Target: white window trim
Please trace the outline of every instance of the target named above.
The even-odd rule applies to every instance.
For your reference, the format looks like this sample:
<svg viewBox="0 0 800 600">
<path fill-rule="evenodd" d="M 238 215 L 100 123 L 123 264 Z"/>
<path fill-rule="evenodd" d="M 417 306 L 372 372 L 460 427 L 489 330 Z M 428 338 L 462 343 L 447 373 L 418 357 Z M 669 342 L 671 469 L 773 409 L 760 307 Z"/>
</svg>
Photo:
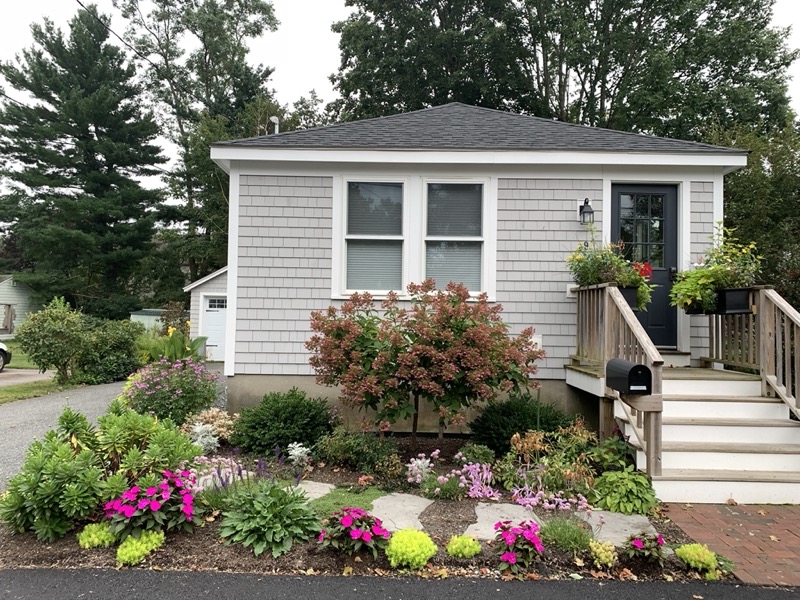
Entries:
<svg viewBox="0 0 800 600">
<path fill-rule="evenodd" d="M 469 177 L 398 176 L 394 174 L 379 175 L 371 174 L 367 175 L 353 174 L 333 176 L 332 246 L 331 299 L 347 299 L 355 292 L 368 292 L 377 299 L 383 299 L 389 290 L 349 290 L 346 286 L 346 217 L 346 206 L 349 182 L 403 183 L 403 247 L 402 290 L 395 290 L 401 298 L 407 297 L 406 287 L 410 282 L 418 283 L 424 280 L 427 206 L 427 187 L 429 183 L 446 183 L 479 184 L 483 185 L 482 224 L 482 240 L 481 290 L 470 290 L 473 296 L 485 291 L 491 300 L 495 300 L 496 294 L 497 201 L 497 178 L 485 176 Z M 462 241 L 478 241 L 476 237 L 464 237 Z M 356 236 L 360 239 L 368 239 L 370 236 Z M 384 235 L 375 239 L 387 239 Z M 462 238 L 446 238 L 458 241 Z"/>
</svg>

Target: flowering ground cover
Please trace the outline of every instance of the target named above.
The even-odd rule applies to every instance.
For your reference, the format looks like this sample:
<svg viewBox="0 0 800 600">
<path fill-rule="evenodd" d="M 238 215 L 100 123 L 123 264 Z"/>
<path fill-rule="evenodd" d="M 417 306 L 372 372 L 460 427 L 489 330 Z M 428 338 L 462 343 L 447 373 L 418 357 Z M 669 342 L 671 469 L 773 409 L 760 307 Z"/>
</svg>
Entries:
<svg viewBox="0 0 800 600">
<path fill-rule="evenodd" d="M 262 573 L 325 574 L 382 576 L 397 576 L 399 571 L 392 569 L 383 552 L 348 552 L 335 551 L 314 539 L 294 545 L 291 551 L 277 558 L 266 553 L 257 557 L 250 550 L 239 545 L 223 545 L 220 541 L 220 517 L 211 513 L 192 532 L 168 531 L 166 544 L 151 555 L 137 568 L 226 571 Z M 431 577 L 457 576 L 498 578 L 513 576 L 513 572 L 502 573 L 499 568 L 502 556 L 513 550 L 504 547 L 506 539 L 489 544 L 484 542 L 480 553 L 471 559 L 455 558 L 447 554 L 445 547 L 452 536 L 460 534 L 476 520 L 475 507 L 479 500 L 467 498 L 460 500 L 437 500 L 420 515 L 420 521 L 439 549 L 420 574 Z M 80 549 L 73 534 L 45 545 L 30 534 L 14 535 L 4 526 L 0 526 L 0 568 L 42 566 L 64 568 L 91 567 L 116 568 L 114 548 Z M 542 553 L 529 553 L 530 566 L 519 573 L 529 579 L 583 577 L 619 577 L 633 579 L 681 579 L 695 577 L 673 556 L 666 557 L 663 568 L 637 557 L 626 559 L 610 574 L 597 570 L 590 561 L 553 547 L 544 547 Z M 422 438 L 416 450 L 429 456 L 435 449 L 440 448 L 438 469 L 445 474 L 457 466 L 452 458 L 464 440 L 429 440 Z M 358 487 L 360 473 L 343 468 L 317 465 L 309 476 L 314 480 Z M 128 491 L 116 509 L 112 501 L 108 508 L 109 512 L 117 512 L 125 506 L 133 505 L 144 514 L 152 508 L 143 501 L 166 491 L 159 486 L 150 497 L 147 490 Z M 652 520 L 668 546 L 692 541 L 663 514 Z M 365 528 L 359 524 L 365 512 L 340 514 L 339 526 L 350 537 L 354 524 L 362 532 Z M 370 521 L 368 546 L 376 537 L 384 540 L 382 525 Z M 409 449 L 403 450 L 401 443 L 401 451 L 408 460 L 416 455 Z M 524 531 L 514 531 L 515 540 L 526 540 Z M 534 539 L 536 532 L 530 529 L 528 537 Z M 509 532 L 516 527 L 515 522 L 507 528 Z M 168 481 L 173 492 L 176 486 Z M 176 498 L 186 498 L 178 492 Z"/>
</svg>

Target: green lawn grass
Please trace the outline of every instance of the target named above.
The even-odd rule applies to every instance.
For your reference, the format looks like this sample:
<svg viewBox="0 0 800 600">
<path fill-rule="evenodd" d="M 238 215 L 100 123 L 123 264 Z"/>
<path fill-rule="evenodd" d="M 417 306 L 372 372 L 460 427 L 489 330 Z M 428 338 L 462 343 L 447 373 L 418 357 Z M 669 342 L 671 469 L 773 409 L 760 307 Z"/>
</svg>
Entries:
<svg viewBox="0 0 800 600">
<path fill-rule="evenodd" d="M 26 354 L 21 349 L 18 342 L 13 339 L 4 341 L 12 355 L 12 360 L 9 366 L 15 368 L 37 369 L 38 367 L 32 363 Z"/>
<path fill-rule="evenodd" d="M 52 380 L 39 381 L 2 387 L 0 387 L 0 404 L 3 404 L 19 400 L 37 397 L 74 388 L 74 385 L 59 385 Z"/>
<path fill-rule="evenodd" d="M 373 501 L 389 493 L 376 487 L 370 487 L 357 493 L 349 491 L 349 489 L 344 487 L 337 487 L 327 494 L 308 503 L 310 508 L 321 517 L 325 517 L 331 514 L 331 513 L 344 507 L 356 507 L 367 511 L 371 511 Z"/>
</svg>

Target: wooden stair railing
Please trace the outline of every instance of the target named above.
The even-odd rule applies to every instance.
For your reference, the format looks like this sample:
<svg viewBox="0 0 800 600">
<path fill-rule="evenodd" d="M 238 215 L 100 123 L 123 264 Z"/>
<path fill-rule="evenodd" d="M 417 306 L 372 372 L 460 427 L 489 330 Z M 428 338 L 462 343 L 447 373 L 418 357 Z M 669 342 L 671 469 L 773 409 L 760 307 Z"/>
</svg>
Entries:
<svg viewBox="0 0 800 600">
<path fill-rule="evenodd" d="M 645 453 L 647 473 L 652 476 L 661 474 L 662 428 L 662 379 L 663 359 L 614 283 L 578 288 L 577 339 L 577 357 L 580 361 L 600 366 L 604 372 L 609 359 L 619 358 L 645 365 L 652 371 L 652 390 L 649 396 L 622 396 L 606 387 L 606 397 L 601 404 L 600 417 L 601 432 L 608 436 L 614 427 L 614 400 L 619 398 L 639 444 Z"/>
</svg>

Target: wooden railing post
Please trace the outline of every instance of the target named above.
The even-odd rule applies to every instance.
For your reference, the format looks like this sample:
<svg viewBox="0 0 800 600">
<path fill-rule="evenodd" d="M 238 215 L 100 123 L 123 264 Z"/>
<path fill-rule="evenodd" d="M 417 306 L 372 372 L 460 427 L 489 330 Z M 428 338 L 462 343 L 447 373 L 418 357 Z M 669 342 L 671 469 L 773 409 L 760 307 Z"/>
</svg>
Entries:
<svg viewBox="0 0 800 600">
<path fill-rule="evenodd" d="M 767 396 L 771 395 L 767 381 L 769 376 L 775 376 L 775 308 L 774 304 L 766 299 L 766 290 L 762 289 L 757 292 L 760 299 L 758 304 L 759 340 L 759 357 L 760 371 L 762 386 L 762 396 Z"/>
</svg>

